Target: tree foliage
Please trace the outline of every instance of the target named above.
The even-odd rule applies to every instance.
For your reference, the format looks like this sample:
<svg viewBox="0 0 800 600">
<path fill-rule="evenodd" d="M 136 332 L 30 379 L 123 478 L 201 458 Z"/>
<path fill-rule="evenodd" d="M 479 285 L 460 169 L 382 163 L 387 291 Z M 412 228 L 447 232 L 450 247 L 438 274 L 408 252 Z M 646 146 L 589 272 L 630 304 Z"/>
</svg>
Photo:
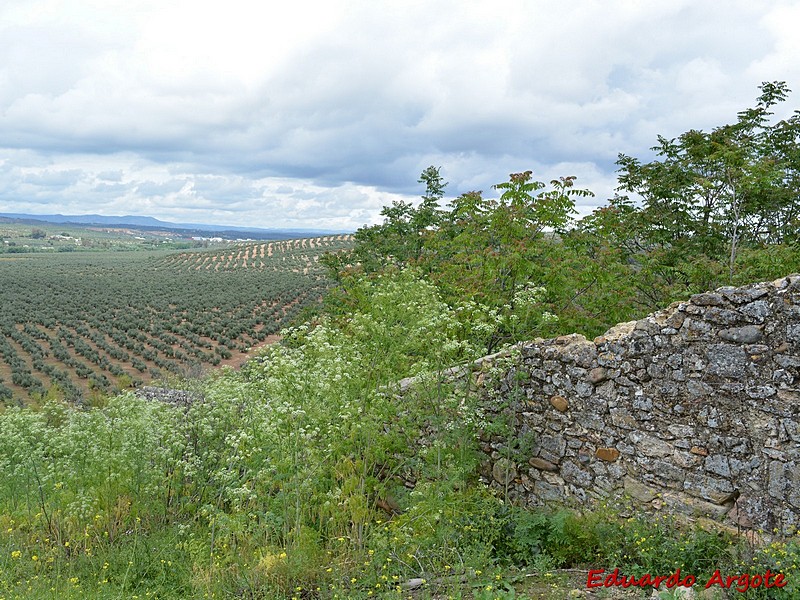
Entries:
<svg viewBox="0 0 800 600">
<path fill-rule="evenodd" d="M 754 106 L 738 113 L 736 121 L 705 132 L 693 129 L 674 138 L 659 136 L 655 160 L 647 162 L 620 153 L 618 161 L 619 193 L 587 217 L 575 221 L 575 201 L 592 193 L 575 187 L 575 177 L 563 177 L 546 183 L 534 179 L 531 171 L 512 174 L 508 181 L 492 186 L 500 197 L 488 198 L 480 191 L 465 192 L 442 207 L 445 185 L 438 167 L 428 167 L 419 178 L 427 187 L 420 203 L 396 202 L 383 210 L 384 223 L 358 230 L 353 253 L 327 257 L 326 262 L 339 279 L 378 272 L 391 266 L 412 265 L 437 285 L 449 305 L 463 307 L 464 320 L 493 320 L 498 324 L 486 341 L 487 351 L 502 343 L 539 334 L 581 332 L 595 336 L 617 322 L 637 318 L 678 298 L 725 284 L 775 277 L 797 269 L 800 254 L 800 110 L 784 120 L 774 119 L 774 108 L 787 100 L 790 91 L 784 82 L 764 83 Z M 535 310 L 519 304 L 520 293 L 535 289 Z M 347 295 L 346 284 L 337 296 L 341 302 Z"/>
<path fill-rule="evenodd" d="M 335 299 L 345 303 L 350 289 L 346 278 L 382 271 L 390 267 L 413 266 L 425 277 L 435 283 L 448 305 L 460 307 L 464 328 L 490 351 L 501 343 L 522 339 L 540 331 L 552 317 L 543 307 L 544 290 L 536 283 L 547 248 L 558 243 L 558 236 L 569 229 L 575 213 L 575 198 L 592 194 L 588 191 L 574 188 L 574 177 L 563 177 L 548 184 L 534 179 L 531 171 L 511 174 L 509 181 L 493 186 L 501 195 L 497 198 L 486 198 L 481 191 L 469 191 L 455 198 L 445 207 L 441 206 L 446 185 L 438 168 L 431 166 L 422 173 L 419 181 L 427 186 L 420 205 L 399 201 L 383 209 L 384 223 L 359 229 L 352 252 L 328 257 L 326 261 L 343 285 Z"/>
<path fill-rule="evenodd" d="M 721 280 L 724 271 L 728 283 L 734 281 L 740 248 L 757 248 L 769 245 L 797 243 L 800 229 L 800 203 L 798 171 L 800 167 L 800 110 L 784 120 L 772 123 L 773 107 L 787 100 L 789 89 L 784 82 L 763 83 L 755 106 L 739 112 L 737 120 L 707 132 L 691 130 L 673 139 L 658 136 L 657 159 L 647 163 L 623 154 L 618 158 L 620 191 L 634 194 L 642 199 L 641 206 L 625 212 L 625 223 L 620 224 L 629 237 L 623 243 L 642 264 L 642 268 L 669 286 L 671 279 L 708 286 Z M 701 264 L 700 272 L 692 273 L 688 263 Z M 658 268 L 652 268 L 647 259 L 657 258 Z M 618 199 L 615 209 L 625 204 L 625 199 Z"/>
</svg>

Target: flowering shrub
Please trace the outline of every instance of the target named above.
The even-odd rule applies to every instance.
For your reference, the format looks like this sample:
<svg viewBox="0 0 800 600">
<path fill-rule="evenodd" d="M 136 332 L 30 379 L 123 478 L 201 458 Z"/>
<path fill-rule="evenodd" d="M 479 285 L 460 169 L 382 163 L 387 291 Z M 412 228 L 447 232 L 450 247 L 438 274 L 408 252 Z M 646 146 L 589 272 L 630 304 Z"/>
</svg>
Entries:
<svg viewBox="0 0 800 600">
<path fill-rule="evenodd" d="M 470 404 L 442 379 L 443 369 L 475 357 L 480 350 L 461 340 L 461 324 L 452 310 L 440 300 L 434 287 L 409 270 L 360 281 L 350 290 L 360 301 L 346 319 L 323 319 L 314 326 L 303 325 L 284 332 L 285 343 L 270 347 L 239 372 L 224 370 L 205 383 L 201 399 L 182 409 L 125 395 L 111 400 L 105 407 L 83 410 L 51 401 L 42 410 L 10 409 L 0 416 L 0 517 L 9 524 L 9 567 L 21 577 L 36 560 L 21 561 L 22 556 L 50 557 L 45 573 L 102 552 L 118 555 L 127 545 L 135 558 L 146 541 L 169 531 L 170 554 L 178 552 L 190 566 L 181 585 L 198 589 L 241 585 L 243 580 L 287 595 L 297 586 L 345 585 L 326 576 L 325 566 L 366 552 L 386 532 L 375 523 L 381 512 L 375 507 L 387 498 L 429 507 L 447 487 L 450 497 L 474 469 L 474 453 L 464 429 L 477 427 Z M 404 527 L 430 541 L 418 554 L 426 569 L 452 561 L 454 545 L 438 548 L 441 532 Z M 147 559 L 117 574 L 116 585 L 132 589 L 148 579 L 153 566 Z M 395 397 L 395 382 L 408 375 L 418 376 L 417 392 Z M 418 491 L 408 499 L 399 477 L 402 472 L 419 480 Z M 109 579 L 96 565 L 77 577 L 81 581 Z M 358 587 L 364 582 L 361 565 L 344 564 L 344 572 L 355 573 Z"/>
</svg>

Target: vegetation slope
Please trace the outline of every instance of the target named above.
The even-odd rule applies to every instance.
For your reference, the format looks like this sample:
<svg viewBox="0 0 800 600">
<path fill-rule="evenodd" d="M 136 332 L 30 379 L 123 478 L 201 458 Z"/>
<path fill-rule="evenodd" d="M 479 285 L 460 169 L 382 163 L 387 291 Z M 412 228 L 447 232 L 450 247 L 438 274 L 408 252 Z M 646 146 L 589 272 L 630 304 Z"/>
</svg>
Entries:
<svg viewBox="0 0 800 600">
<path fill-rule="evenodd" d="M 515 579 L 524 570 L 556 582 L 558 568 L 617 568 L 630 575 L 669 574 L 678 569 L 702 579 L 718 568 L 730 573 L 783 572 L 789 584 L 780 591 L 755 588 L 744 597 L 797 597 L 798 539 L 760 546 L 665 519 L 635 515 L 624 503 L 590 510 L 521 510 L 477 480 L 478 434 L 503 435 L 504 423 L 487 420 L 472 389 L 447 382 L 445 369 L 533 335 L 579 330 L 590 335 L 676 298 L 720 284 L 771 278 L 798 270 L 798 184 L 800 115 L 771 124 L 769 107 L 786 99 L 786 86 L 765 83 L 756 106 L 740 113 L 735 124 L 659 142 L 659 159 L 647 164 L 620 156 L 620 190 L 639 195 L 639 204 L 621 195 L 579 222 L 572 221 L 577 190 L 570 176 L 541 184 L 526 171 L 497 186 L 496 200 L 472 191 L 441 207 L 445 185 L 436 167 L 421 174 L 427 191 L 418 207 L 400 202 L 384 210 L 385 223 L 358 231 L 354 249 L 325 259 L 338 284 L 315 319 L 284 331 L 282 340 L 238 371 L 223 370 L 204 381 L 185 381 L 195 400 L 181 408 L 124 394 L 88 410 L 52 400 L 39 409 L 9 408 L 0 418 L 0 598 L 389 598 L 428 597 L 512 598 L 535 593 Z M 413 375 L 419 383 L 399 397 L 398 380 Z M 563 598 L 569 593 L 557 585 L 548 597 Z"/>
</svg>

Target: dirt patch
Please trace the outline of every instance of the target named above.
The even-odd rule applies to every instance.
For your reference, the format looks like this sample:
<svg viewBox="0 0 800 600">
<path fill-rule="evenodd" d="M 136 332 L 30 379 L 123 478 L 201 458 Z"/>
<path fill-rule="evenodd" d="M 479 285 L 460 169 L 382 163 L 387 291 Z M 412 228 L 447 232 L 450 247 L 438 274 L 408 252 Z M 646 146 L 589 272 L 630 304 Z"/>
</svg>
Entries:
<svg viewBox="0 0 800 600">
<path fill-rule="evenodd" d="M 221 360 L 218 367 L 227 366 L 239 369 L 245 362 L 251 358 L 260 350 L 281 340 L 281 336 L 277 334 L 273 334 L 266 337 L 264 341 L 250 348 L 248 352 L 231 351 L 231 358 L 227 359 Z"/>
</svg>

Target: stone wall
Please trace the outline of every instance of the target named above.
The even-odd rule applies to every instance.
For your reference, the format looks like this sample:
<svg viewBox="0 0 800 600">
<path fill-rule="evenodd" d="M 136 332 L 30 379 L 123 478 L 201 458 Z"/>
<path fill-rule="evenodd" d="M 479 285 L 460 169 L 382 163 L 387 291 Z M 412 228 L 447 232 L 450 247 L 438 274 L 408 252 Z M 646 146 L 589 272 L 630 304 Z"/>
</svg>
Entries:
<svg viewBox="0 0 800 600">
<path fill-rule="evenodd" d="M 622 324 L 590 342 L 578 334 L 524 344 L 514 365 L 505 371 L 499 386 L 516 433 L 509 437 L 485 436 L 482 441 L 487 457 L 482 469 L 483 478 L 519 502 L 530 505 L 577 502 L 582 505 L 602 498 L 627 496 L 647 508 L 707 517 L 738 527 L 790 534 L 800 529 L 800 276 L 794 275 L 777 281 L 699 294 L 639 321 Z M 513 448 L 519 439 L 532 441 L 525 449 Z"/>
</svg>

